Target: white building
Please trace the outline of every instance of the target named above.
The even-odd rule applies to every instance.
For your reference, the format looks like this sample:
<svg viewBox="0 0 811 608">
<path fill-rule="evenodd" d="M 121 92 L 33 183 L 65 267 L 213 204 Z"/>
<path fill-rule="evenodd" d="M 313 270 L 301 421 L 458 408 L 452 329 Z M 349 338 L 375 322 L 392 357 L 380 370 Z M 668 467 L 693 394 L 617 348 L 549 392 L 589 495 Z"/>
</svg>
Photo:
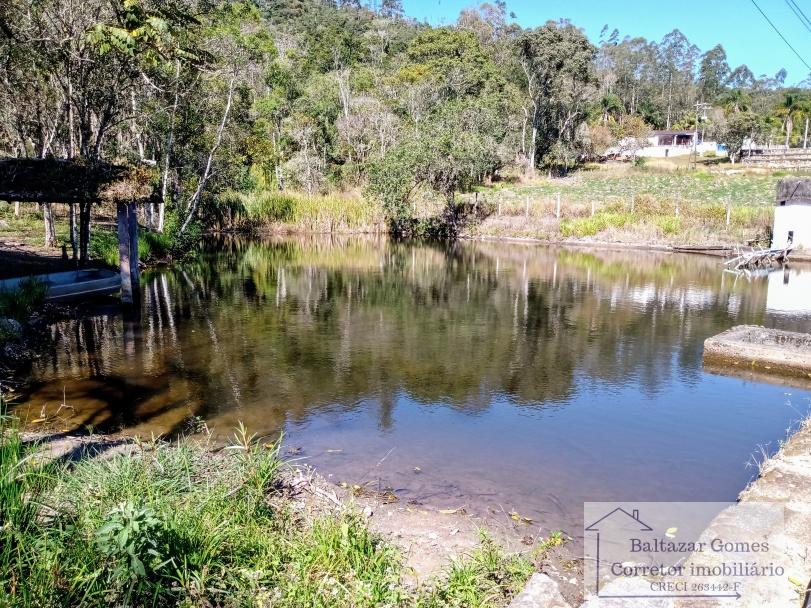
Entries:
<svg viewBox="0 0 811 608">
<path fill-rule="evenodd" d="M 611 148 L 605 152 L 605 156 L 612 157 L 630 157 L 634 156 L 664 158 L 689 155 L 694 153 L 694 139 L 696 135 L 695 131 L 679 130 L 657 130 L 651 132 L 645 140 L 641 141 L 628 138 L 621 140 L 617 146 Z M 703 141 L 700 131 L 695 146 L 695 150 L 699 156 L 709 152 L 721 155 L 727 154 L 720 149 L 715 141 Z"/>
<path fill-rule="evenodd" d="M 785 248 L 790 247 L 811 250 L 811 179 L 795 178 L 784 178 L 778 183 L 774 219 L 772 248 Z"/>
</svg>

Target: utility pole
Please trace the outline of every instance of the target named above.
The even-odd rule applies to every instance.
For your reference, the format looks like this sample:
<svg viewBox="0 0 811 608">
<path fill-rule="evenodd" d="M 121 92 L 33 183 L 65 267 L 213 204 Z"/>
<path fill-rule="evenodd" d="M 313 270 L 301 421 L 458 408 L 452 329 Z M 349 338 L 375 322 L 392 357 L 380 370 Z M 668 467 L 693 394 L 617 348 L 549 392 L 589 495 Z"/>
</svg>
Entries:
<svg viewBox="0 0 811 608">
<path fill-rule="evenodd" d="M 706 111 L 710 104 L 703 102 L 696 102 L 695 107 L 696 108 L 695 123 L 693 141 L 693 147 L 694 171 L 697 167 L 697 144 L 699 124 L 699 113 L 703 112 L 703 118 L 706 119 Z"/>
</svg>

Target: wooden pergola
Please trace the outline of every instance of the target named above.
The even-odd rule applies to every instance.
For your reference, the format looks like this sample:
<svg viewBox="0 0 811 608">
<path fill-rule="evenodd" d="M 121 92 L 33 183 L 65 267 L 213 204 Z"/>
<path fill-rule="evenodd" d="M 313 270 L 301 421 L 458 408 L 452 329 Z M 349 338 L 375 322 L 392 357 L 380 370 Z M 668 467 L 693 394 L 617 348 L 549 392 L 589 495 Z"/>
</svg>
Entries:
<svg viewBox="0 0 811 608">
<path fill-rule="evenodd" d="M 90 224 L 91 209 L 94 204 L 108 203 L 116 205 L 122 301 L 128 304 L 133 303 L 133 292 L 137 291 L 139 283 L 137 206 L 157 202 L 159 197 L 155 187 L 154 167 L 146 165 L 126 165 L 92 162 L 81 159 L 64 160 L 58 159 L 29 159 L 7 158 L 0 160 L 0 200 L 12 202 L 77 204 L 79 209 L 79 264 L 84 265 L 89 260 Z"/>
</svg>

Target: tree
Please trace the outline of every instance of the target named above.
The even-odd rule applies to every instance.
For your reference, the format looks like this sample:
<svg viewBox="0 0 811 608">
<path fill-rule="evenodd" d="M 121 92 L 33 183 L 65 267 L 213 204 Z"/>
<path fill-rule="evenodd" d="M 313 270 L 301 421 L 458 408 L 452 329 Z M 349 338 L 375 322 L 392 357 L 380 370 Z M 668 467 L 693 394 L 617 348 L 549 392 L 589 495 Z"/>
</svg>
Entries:
<svg viewBox="0 0 811 608">
<path fill-rule="evenodd" d="M 720 43 L 702 55 L 699 68 L 698 83 L 700 93 L 703 101 L 712 102 L 716 100 L 722 91 L 723 87 L 729 76 L 730 70 L 727 61 L 726 54 Z"/>
<path fill-rule="evenodd" d="M 517 41 L 517 51 L 525 79 L 525 88 L 530 110 L 526 114 L 531 126 L 528 166 L 530 172 L 547 157 L 553 146 L 575 146 L 579 128 L 585 120 L 589 103 L 594 95 L 596 82 L 593 66 L 596 50 L 580 30 L 566 22 L 556 23 L 551 22 L 539 28 L 525 31 Z"/>
<path fill-rule="evenodd" d="M 751 112 L 744 111 L 735 113 L 727 117 L 726 121 L 721 127 L 719 131 L 719 138 L 726 144 L 729 157 L 733 164 L 740 157 L 746 141 L 753 141 L 757 136 L 759 126 L 759 122 L 757 116 Z"/>
</svg>

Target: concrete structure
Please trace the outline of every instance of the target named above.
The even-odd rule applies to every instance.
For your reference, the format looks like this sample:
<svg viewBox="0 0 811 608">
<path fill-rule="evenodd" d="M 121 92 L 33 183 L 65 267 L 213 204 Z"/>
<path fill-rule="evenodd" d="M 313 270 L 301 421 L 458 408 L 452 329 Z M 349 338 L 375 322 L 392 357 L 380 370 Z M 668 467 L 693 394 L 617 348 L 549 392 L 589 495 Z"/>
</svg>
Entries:
<svg viewBox="0 0 811 608">
<path fill-rule="evenodd" d="M 811 179 L 795 178 L 785 178 L 778 183 L 774 219 L 772 248 L 785 248 L 790 246 L 796 249 L 811 250 Z"/>
</svg>

